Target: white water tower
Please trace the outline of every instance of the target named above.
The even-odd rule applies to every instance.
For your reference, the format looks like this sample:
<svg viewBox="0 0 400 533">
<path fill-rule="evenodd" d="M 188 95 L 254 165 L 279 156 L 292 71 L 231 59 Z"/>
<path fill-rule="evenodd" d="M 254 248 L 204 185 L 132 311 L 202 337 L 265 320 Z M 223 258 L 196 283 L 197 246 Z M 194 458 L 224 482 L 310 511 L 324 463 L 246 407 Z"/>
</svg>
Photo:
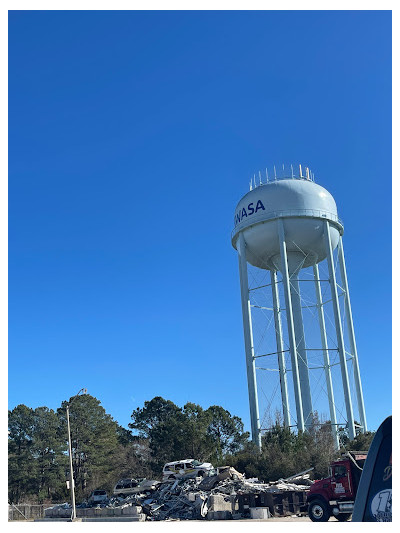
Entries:
<svg viewBox="0 0 400 533">
<path fill-rule="evenodd" d="M 261 446 L 261 427 L 257 392 L 256 359 L 266 357 L 276 359 L 284 424 L 304 431 L 312 424 L 314 409 L 310 373 L 314 368 L 323 369 L 324 385 L 329 407 L 329 417 L 335 442 L 338 447 L 338 427 L 334 388 L 332 382 L 332 354 L 336 354 L 341 377 L 341 395 L 344 402 L 345 422 L 351 440 L 356 436 L 351 387 L 357 400 L 361 431 L 365 432 L 367 428 L 342 242 L 343 226 L 338 217 L 335 200 L 328 191 L 316 183 L 310 169 L 299 167 L 298 174 L 291 170 L 278 177 L 274 167 L 274 179 L 264 178 L 250 183 L 250 190 L 239 202 L 235 211 L 232 245 L 238 251 L 244 334 L 252 436 L 253 441 Z M 252 321 L 252 307 L 261 308 L 271 312 L 275 350 L 266 354 L 255 354 Z M 252 295 L 258 287 L 249 288 L 248 263 L 254 267 L 270 272 L 269 283 L 263 285 L 263 291 L 269 290 L 270 306 L 252 304 Z M 308 339 L 305 331 L 303 316 L 306 311 L 311 312 L 319 332 L 317 344 L 313 335 Z M 301 287 L 312 280 L 314 302 L 303 302 Z M 319 263 L 327 260 L 327 279 L 320 279 Z M 331 314 L 334 331 L 331 336 L 327 332 L 328 310 Z M 311 352 L 315 358 L 320 354 L 321 362 L 318 366 L 309 364 Z M 337 282 L 336 265 L 340 270 L 340 286 Z M 323 297 L 321 288 L 323 280 L 327 285 Z M 290 397 L 294 400 L 295 410 L 291 412 Z M 304 272 L 310 272 L 310 278 L 301 279 Z M 353 371 L 349 377 L 348 364 L 350 360 Z M 325 295 L 328 289 L 330 293 L 329 303 Z"/>
</svg>

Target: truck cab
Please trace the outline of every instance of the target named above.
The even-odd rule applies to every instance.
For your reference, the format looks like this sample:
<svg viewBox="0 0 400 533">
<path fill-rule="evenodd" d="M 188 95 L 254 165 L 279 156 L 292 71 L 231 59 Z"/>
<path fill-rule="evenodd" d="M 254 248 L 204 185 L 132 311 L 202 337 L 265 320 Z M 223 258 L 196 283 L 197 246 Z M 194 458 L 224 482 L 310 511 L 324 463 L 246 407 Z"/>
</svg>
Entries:
<svg viewBox="0 0 400 533">
<path fill-rule="evenodd" d="M 364 463 L 367 456 L 367 452 L 346 452 L 341 458 L 331 463 L 329 470 L 329 477 L 314 482 L 311 486 L 307 498 L 309 505 L 309 516 L 312 521 L 320 522 L 327 521 L 332 515 L 340 521 L 345 521 L 349 519 L 352 513 L 355 499 Z"/>
</svg>

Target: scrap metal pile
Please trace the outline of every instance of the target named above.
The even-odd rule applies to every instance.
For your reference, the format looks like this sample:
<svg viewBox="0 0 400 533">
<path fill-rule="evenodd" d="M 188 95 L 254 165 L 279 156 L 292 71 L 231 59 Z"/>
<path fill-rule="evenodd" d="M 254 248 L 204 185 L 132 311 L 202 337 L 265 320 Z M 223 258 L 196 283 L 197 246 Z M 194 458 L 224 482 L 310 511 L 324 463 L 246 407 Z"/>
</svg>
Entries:
<svg viewBox="0 0 400 533">
<path fill-rule="evenodd" d="M 146 521 L 206 519 L 211 520 L 236 519 L 249 517 L 254 518 L 269 518 L 273 516 L 282 516 L 305 513 L 307 507 L 306 496 L 311 484 L 307 471 L 288 478 L 268 483 L 262 483 L 256 478 L 248 479 L 230 466 L 218 468 L 205 477 L 183 477 L 179 479 L 161 482 L 152 480 L 144 480 L 132 489 L 133 493 L 124 496 L 120 494 L 99 503 L 84 502 L 76 506 L 77 516 L 83 519 L 107 517 L 125 517 L 131 520 Z M 71 514 L 71 504 L 65 503 L 45 509 L 45 518 L 68 518 Z"/>
<path fill-rule="evenodd" d="M 271 515 L 295 514 L 301 511 L 301 507 L 305 504 L 305 497 L 311 483 L 308 474 L 299 475 L 269 483 L 260 483 L 257 478 L 248 479 L 231 467 L 219 468 L 218 474 L 203 478 L 185 478 L 161 482 L 152 493 L 130 495 L 125 498 L 112 498 L 106 507 L 113 507 L 140 506 L 147 520 L 229 519 L 242 517 L 250 515 L 250 508 L 258 506 L 268 508 Z M 283 504 L 285 494 L 291 496 L 292 507 Z M 292 494 L 298 495 L 293 499 Z"/>
</svg>

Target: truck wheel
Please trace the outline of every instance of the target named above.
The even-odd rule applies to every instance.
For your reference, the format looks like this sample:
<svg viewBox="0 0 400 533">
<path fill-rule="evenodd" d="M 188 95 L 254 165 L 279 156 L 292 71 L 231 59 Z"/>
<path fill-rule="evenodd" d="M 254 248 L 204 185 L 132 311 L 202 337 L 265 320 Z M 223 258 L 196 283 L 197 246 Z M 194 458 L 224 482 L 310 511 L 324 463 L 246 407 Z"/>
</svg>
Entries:
<svg viewBox="0 0 400 533">
<path fill-rule="evenodd" d="M 340 513 L 336 516 L 335 517 L 336 519 L 341 522 L 348 521 L 350 519 L 351 515 L 351 513 Z"/>
<path fill-rule="evenodd" d="M 203 471 L 199 471 L 198 474 L 199 477 L 204 477 L 204 472 Z"/>
<path fill-rule="evenodd" d="M 310 519 L 315 522 L 324 522 L 328 521 L 331 515 L 330 509 L 328 505 L 325 501 L 318 499 L 310 502 L 308 510 L 308 514 Z"/>
</svg>

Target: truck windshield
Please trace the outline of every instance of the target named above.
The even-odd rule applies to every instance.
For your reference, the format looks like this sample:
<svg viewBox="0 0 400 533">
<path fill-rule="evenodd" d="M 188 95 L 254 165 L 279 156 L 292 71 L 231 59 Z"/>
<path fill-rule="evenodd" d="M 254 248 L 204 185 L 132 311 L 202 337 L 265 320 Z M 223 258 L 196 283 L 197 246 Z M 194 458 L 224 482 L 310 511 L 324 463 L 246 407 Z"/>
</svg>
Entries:
<svg viewBox="0 0 400 533">
<path fill-rule="evenodd" d="M 343 477 L 347 475 L 347 470 L 345 466 L 343 465 L 338 465 L 336 466 L 335 467 L 335 473 L 334 471 L 335 477 Z"/>
<path fill-rule="evenodd" d="M 192 463 L 193 466 L 196 467 L 201 465 L 202 463 L 196 460 L 193 460 Z"/>
</svg>

